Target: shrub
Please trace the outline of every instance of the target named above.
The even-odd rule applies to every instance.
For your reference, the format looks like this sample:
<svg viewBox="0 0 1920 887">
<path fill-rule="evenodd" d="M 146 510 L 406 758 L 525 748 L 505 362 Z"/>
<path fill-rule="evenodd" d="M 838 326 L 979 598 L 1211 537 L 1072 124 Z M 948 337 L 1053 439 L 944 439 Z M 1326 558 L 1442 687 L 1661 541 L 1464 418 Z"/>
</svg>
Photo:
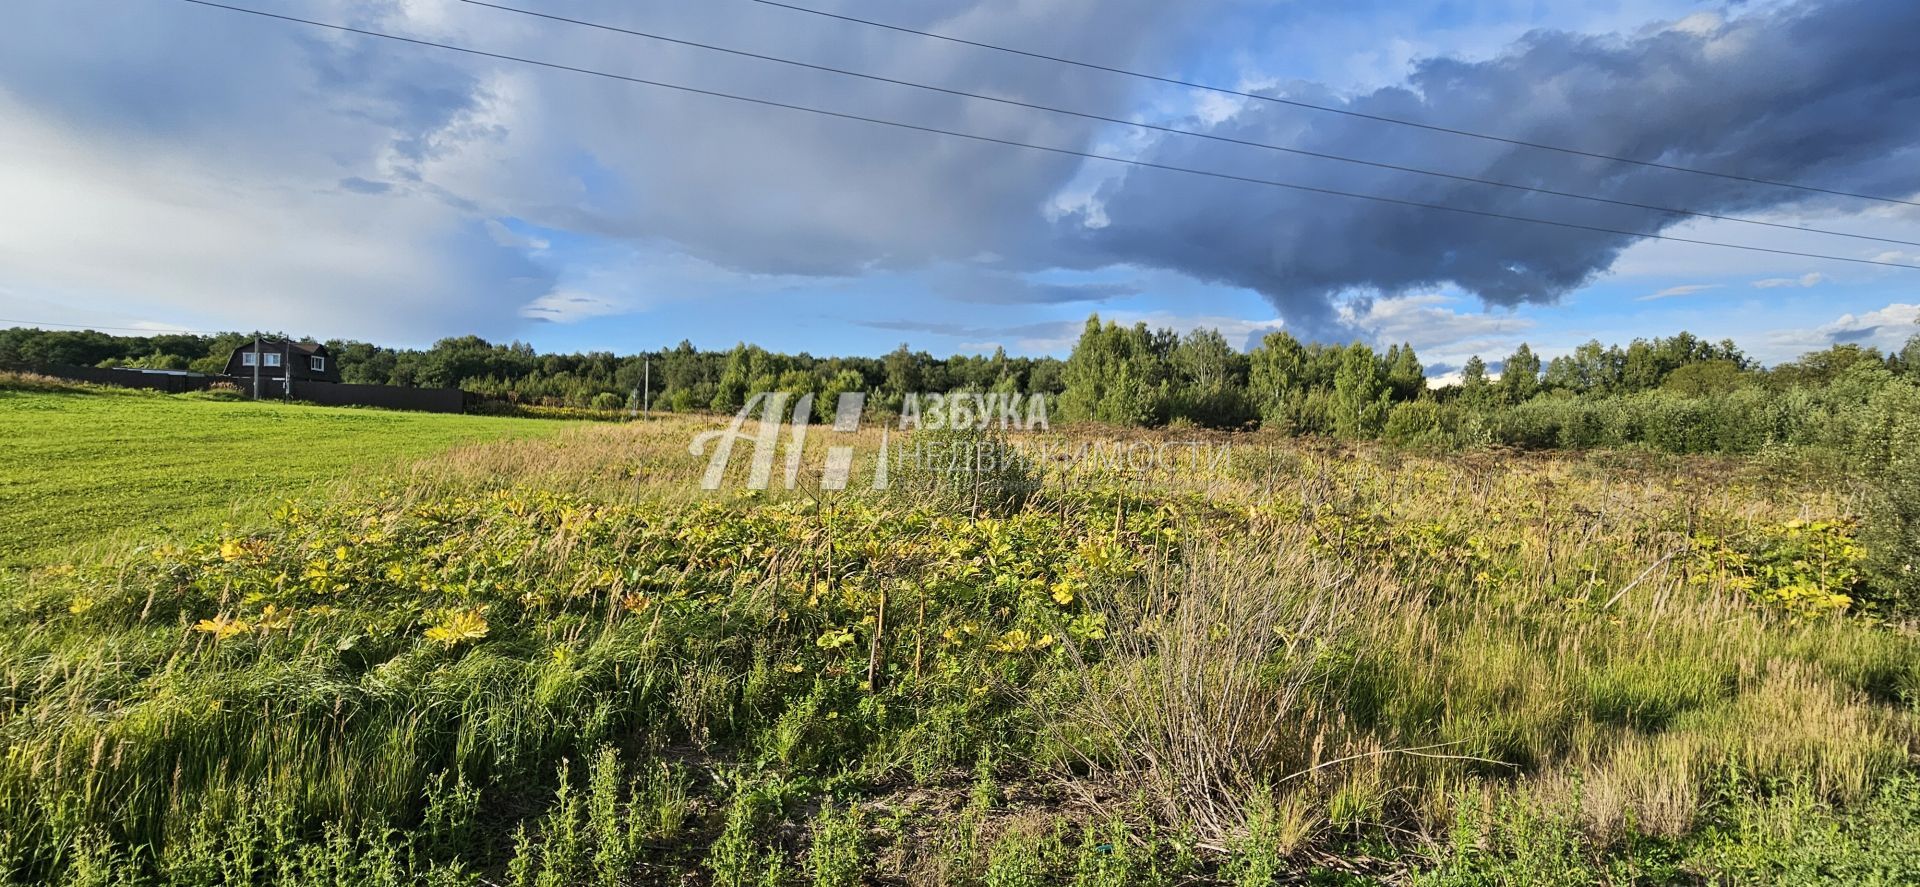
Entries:
<svg viewBox="0 0 1920 887">
<path fill-rule="evenodd" d="M 1418 400 L 1396 404 L 1388 416 L 1381 436 L 1385 440 L 1406 445 L 1434 447 L 1450 446 L 1457 442 L 1456 431 L 1459 416 L 1457 411 L 1442 406 L 1430 398 L 1423 398 Z"/>
<path fill-rule="evenodd" d="M 1013 445 L 1006 431 L 995 428 L 945 428 L 914 431 L 893 463 L 890 487 L 915 500 L 934 503 L 942 507 L 962 510 L 969 514 L 1017 512 L 1039 488 L 1039 474 L 1031 459 Z"/>
</svg>

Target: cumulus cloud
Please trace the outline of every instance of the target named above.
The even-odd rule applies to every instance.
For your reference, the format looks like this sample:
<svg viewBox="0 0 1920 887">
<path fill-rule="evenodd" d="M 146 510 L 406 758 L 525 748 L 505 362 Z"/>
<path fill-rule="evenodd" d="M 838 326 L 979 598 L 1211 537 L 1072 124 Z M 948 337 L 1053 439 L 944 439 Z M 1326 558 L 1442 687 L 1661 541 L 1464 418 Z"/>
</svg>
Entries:
<svg viewBox="0 0 1920 887">
<path fill-rule="evenodd" d="M 1289 97 L 1383 115 L 1766 179 L 1803 181 L 1830 188 L 1904 196 L 1920 188 L 1920 77 L 1907 36 L 1920 30 L 1920 6 L 1876 0 L 1836 0 L 1760 10 L 1725 21 L 1704 17 L 1624 38 L 1535 31 L 1495 58 L 1474 62 L 1438 57 L 1421 62 L 1407 84 L 1345 99 L 1311 83 L 1283 87 Z M 1078 232 L 1090 253 L 1186 271 L 1199 278 L 1258 289 L 1297 326 L 1337 329 L 1334 296 L 1350 291 L 1396 294 L 1450 283 L 1495 305 L 1549 302 L 1605 272 L 1634 237 L 1554 228 L 1136 169 L 1108 182 L 1096 200 L 1105 224 Z M 1441 136 L 1255 102 L 1212 129 L 1218 134 L 1651 204 L 1735 214 L 1830 203 L 1778 188 Z M 1489 211 L 1654 233 L 1682 221 L 1671 215 L 1364 169 L 1307 158 L 1270 157 L 1171 137 L 1146 155 L 1153 162 L 1222 170 Z"/>
<path fill-rule="evenodd" d="M 1472 355 L 1491 357 L 1510 353 L 1537 324 L 1532 319 L 1516 316 L 1504 310 L 1459 311 L 1462 298 L 1441 294 L 1422 294 L 1413 296 L 1378 298 L 1341 306 L 1337 313 L 1340 323 L 1379 348 L 1401 343 L 1412 345 L 1426 367 L 1428 376 L 1444 385 Z"/>
<path fill-rule="evenodd" d="M 1383 344 L 1411 343 L 1417 350 L 1442 348 L 1453 350 L 1490 347 L 1510 341 L 1512 336 L 1533 328 L 1535 321 L 1500 311 L 1461 312 L 1452 307 L 1462 300 L 1438 293 L 1412 296 L 1372 299 L 1357 307 L 1349 306 L 1342 309 L 1341 316 L 1344 322 L 1362 331 L 1373 341 Z"/>
<path fill-rule="evenodd" d="M 1876 310 L 1859 314 L 1846 313 L 1831 323 L 1819 327 L 1815 332 L 1831 343 L 1848 342 L 1872 346 L 1887 350 L 1897 347 L 1909 337 L 1920 332 L 1920 305 L 1895 303 Z"/>
<path fill-rule="evenodd" d="M 1756 352 L 1761 359 L 1771 362 L 1789 360 L 1807 352 L 1828 348 L 1838 344 L 1855 344 L 1887 352 L 1899 350 L 1909 338 L 1920 333 L 1920 305 L 1895 302 L 1871 311 L 1843 314 L 1832 321 L 1809 328 L 1777 330 L 1767 335 L 1762 346 Z"/>
</svg>

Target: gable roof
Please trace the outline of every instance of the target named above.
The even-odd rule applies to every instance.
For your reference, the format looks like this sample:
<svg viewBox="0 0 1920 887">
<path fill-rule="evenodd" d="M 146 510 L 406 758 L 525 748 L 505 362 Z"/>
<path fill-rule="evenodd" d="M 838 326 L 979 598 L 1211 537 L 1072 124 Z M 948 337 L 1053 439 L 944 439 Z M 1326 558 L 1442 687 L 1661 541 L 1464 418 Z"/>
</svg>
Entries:
<svg viewBox="0 0 1920 887">
<path fill-rule="evenodd" d="M 313 355 L 325 353 L 325 346 L 315 342 L 291 342 L 290 349 L 294 354 Z M 289 350 L 289 344 L 287 340 L 262 338 L 259 342 L 261 351 L 282 351 Z M 255 342 L 247 341 L 236 347 L 234 353 L 252 350 Z"/>
</svg>

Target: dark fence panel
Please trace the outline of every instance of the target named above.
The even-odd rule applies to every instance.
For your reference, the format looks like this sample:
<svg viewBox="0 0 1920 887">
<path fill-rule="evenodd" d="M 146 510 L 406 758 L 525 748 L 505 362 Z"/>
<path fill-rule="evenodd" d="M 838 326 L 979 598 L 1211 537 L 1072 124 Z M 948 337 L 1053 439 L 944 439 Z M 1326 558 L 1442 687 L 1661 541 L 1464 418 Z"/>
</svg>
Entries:
<svg viewBox="0 0 1920 887">
<path fill-rule="evenodd" d="M 405 410 L 447 413 L 462 413 L 466 407 L 467 393 L 459 389 L 441 388 L 419 388 L 322 382 L 294 380 L 292 399 L 325 405 L 346 406 L 366 406 Z"/>
<path fill-rule="evenodd" d="M 300 380 L 293 381 L 292 398 L 321 405 L 378 407 L 391 409 L 446 413 L 463 413 L 468 405 L 469 395 L 460 389 L 351 384 Z M 218 382 L 231 382 L 248 394 L 253 390 L 251 376 L 232 377 L 209 375 L 185 376 L 68 365 L 50 365 L 36 371 L 46 375 L 69 380 L 174 393 L 203 390 Z M 262 379 L 260 389 L 263 399 L 276 400 L 286 396 L 282 381 Z"/>
<path fill-rule="evenodd" d="M 171 393 L 204 390 L 216 382 L 225 381 L 224 377 L 203 375 L 194 376 L 148 373 L 131 370 L 63 365 L 50 365 L 36 371 L 47 375 L 64 379 L 123 387 L 148 389 Z"/>
</svg>

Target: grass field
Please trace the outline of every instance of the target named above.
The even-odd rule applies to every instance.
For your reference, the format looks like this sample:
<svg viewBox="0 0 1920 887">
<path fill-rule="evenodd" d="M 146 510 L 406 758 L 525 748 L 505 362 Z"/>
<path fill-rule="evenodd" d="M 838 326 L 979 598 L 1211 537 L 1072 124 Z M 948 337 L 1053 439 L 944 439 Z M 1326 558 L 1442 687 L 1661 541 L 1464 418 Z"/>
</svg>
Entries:
<svg viewBox="0 0 1920 887">
<path fill-rule="evenodd" d="M 517 437 L 530 426 L 408 417 L 424 451 L 491 429 L 496 439 L 454 446 L 402 473 L 398 447 L 342 451 L 353 485 L 331 486 L 322 465 L 280 506 L 143 534 L 138 551 L 29 552 L 37 567 L 0 576 L 0 884 L 819 885 L 1527 884 L 1908 884 L 1920 882 L 1920 637 L 1864 612 L 1854 494 L 1782 453 L 1759 459 L 1669 457 L 1630 452 L 1426 454 L 1255 434 L 1213 436 L 1232 456 L 1134 469 L 1108 461 L 1011 462 L 977 479 L 897 466 L 891 489 L 741 491 L 742 455 L 720 491 L 702 492 L 688 440 L 715 422 L 690 418 Z M 248 427 L 248 405 L 47 394 L 24 396 L 43 416 L 8 428 L 34 452 L 56 453 L 98 417 L 134 413 L 153 450 L 211 436 L 205 421 Z M 134 506 L 148 499 L 83 454 L 116 455 L 98 444 L 63 467 Z M 1132 448 L 1179 440 L 1180 434 L 1066 429 L 1054 441 Z M 810 438 L 800 476 L 816 476 L 826 444 L 880 445 L 869 430 Z M 295 409 L 286 423 L 390 419 Z M 8 512 L 8 538 L 40 538 Z"/>
<path fill-rule="evenodd" d="M 380 474 L 468 441 L 551 435 L 566 425 L 522 419 L 300 406 L 78 386 L 66 390 L 0 389 L 0 509 L 0 568 L 47 562 L 73 550 L 168 531 L 214 530 L 226 522 L 262 517 L 283 497 Z"/>
</svg>

